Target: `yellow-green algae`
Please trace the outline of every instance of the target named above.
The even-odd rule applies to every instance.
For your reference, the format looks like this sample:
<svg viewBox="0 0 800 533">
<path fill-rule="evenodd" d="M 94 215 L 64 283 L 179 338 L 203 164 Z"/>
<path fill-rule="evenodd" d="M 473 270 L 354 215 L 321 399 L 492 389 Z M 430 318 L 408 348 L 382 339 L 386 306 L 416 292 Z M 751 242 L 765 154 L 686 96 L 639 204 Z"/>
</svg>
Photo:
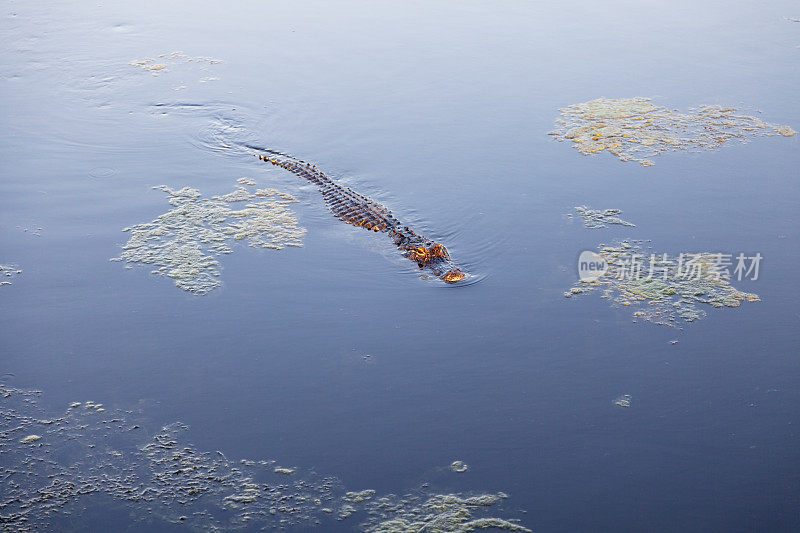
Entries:
<svg viewBox="0 0 800 533">
<path fill-rule="evenodd" d="M 148 223 L 139 224 L 122 230 L 132 233 L 121 254 L 111 261 L 125 261 L 128 268 L 137 263 L 156 266 L 152 273 L 174 279 L 176 287 L 197 294 L 204 294 L 220 286 L 220 264 L 216 257 L 233 252 L 230 241 L 247 240 L 250 246 L 275 249 L 281 249 L 287 246 L 300 247 L 306 230 L 299 225 L 289 205 L 298 201 L 290 195 L 273 189 L 255 189 L 254 182 L 248 178 L 240 178 L 238 187 L 228 194 L 204 199 L 197 189 L 186 187 L 176 190 L 163 185 L 154 188 L 167 193 L 172 209 Z M 237 209 L 232 204 L 246 203 Z"/>
<path fill-rule="evenodd" d="M 134 409 L 103 408 L 96 402 L 72 402 L 61 414 L 45 416 L 38 402 L 42 392 L 0 385 L 0 487 L 0 531 L 29 532 L 57 529 L 57 524 L 77 518 L 86 509 L 90 495 L 102 496 L 124 506 L 139 529 L 152 529 L 154 517 L 193 531 L 220 531 L 246 528 L 269 529 L 328 527 L 335 520 L 364 519 L 358 528 L 365 531 L 444 531 L 462 532 L 495 528 L 511 531 L 530 531 L 514 521 L 482 516 L 489 507 L 497 506 L 507 497 L 504 493 L 471 495 L 433 493 L 427 487 L 412 495 L 374 498 L 375 490 L 346 492 L 336 477 L 322 477 L 309 470 L 295 469 L 291 478 L 273 471 L 274 460 L 229 460 L 222 452 L 204 452 L 186 440 L 187 427 L 180 423 L 167 424 L 153 434 L 142 428 L 154 426 L 144 403 Z"/>
<path fill-rule="evenodd" d="M 595 280 L 580 281 L 563 295 L 567 298 L 596 290 L 602 290 L 602 297 L 608 299 L 615 305 L 634 307 L 634 319 L 641 319 L 659 324 L 675 326 L 680 320 L 691 322 L 706 317 L 706 311 L 701 308 L 702 303 L 714 308 L 738 307 L 742 301 L 755 302 L 761 301 L 757 294 L 742 292 L 731 285 L 729 280 L 719 269 L 721 254 L 704 252 L 687 255 L 689 261 L 663 254 L 650 254 L 644 253 L 641 241 L 622 241 L 613 245 L 600 244 L 597 253 L 609 267 L 604 274 Z M 640 268 L 635 273 L 634 264 L 639 264 Z M 650 263 L 654 267 L 651 272 Z"/>
<path fill-rule="evenodd" d="M 656 106 L 649 98 L 636 97 L 616 99 L 601 98 L 587 102 L 574 104 L 560 110 L 561 118 L 556 121 L 557 128 L 549 133 L 559 139 L 573 142 L 575 148 L 585 155 L 606 151 L 616 156 L 622 161 L 635 161 L 645 166 L 653 166 L 653 161 L 648 158 L 665 151 L 714 149 L 731 140 L 745 141 L 751 137 L 777 134 L 790 137 L 796 133 L 791 127 L 767 123 L 756 117 L 740 114 L 736 108 L 714 105 L 704 105 L 684 113 Z"/>
<path fill-rule="evenodd" d="M 618 215 L 621 214 L 621 210 L 615 209 L 595 210 L 583 205 L 574 208 L 583 219 L 585 227 L 592 229 L 604 228 L 608 225 L 620 225 L 624 226 L 635 227 L 634 224 L 621 219 Z"/>
</svg>

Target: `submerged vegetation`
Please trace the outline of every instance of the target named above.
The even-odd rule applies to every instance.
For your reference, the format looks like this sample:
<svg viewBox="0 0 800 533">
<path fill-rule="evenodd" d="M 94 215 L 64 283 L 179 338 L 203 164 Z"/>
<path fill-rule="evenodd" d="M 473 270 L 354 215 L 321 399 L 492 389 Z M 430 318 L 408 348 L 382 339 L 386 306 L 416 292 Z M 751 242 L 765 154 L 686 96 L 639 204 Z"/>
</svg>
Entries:
<svg viewBox="0 0 800 533">
<path fill-rule="evenodd" d="M 234 192 L 204 200 L 198 190 L 187 187 L 177 190 L 164 186 L 153 187 L 166 193 L 173 208 L 150 222 L 136 225 L 122 230 L 132 233 L 121 254 L 111 261 L 126 261 L 128 269 L 135 263 L 152 265 L 157 268 L 151 273 L 172 278 L 180 289 L 198 294 L 204 294 L 220 286 L 220 264 L 216 257 L 233 252 L 230 241 L 247 240 L 250 246 L 275 249 L 281 249 L 287 246 L 301 247 L 306 230 L 300 227 L 289 205 L 298 201 L 290 195 L 273 189 L 254 189 L 255 182 L 247 178 L 241 178 Z M 231 206 L 237 203 L 246 203 L 237 210 Z"/>
<path fill-rule="evenodd" d="M 678 257 L 672 257 L 667 254 L 645 254 L 639 241 L 623 241 L 614 245 L 600 244 L 595 256 L 607 266 L 602 275 L 593 279 L 582 280 L 565 293 L 565 298 L 601 289 L 603 298 L 609 299 L 615 305 L 635 307 L 634 317 L 659 324 L 676 325 L 680 320 L 691 322 L 706 317 L 706 312 L 702 307 L 709 306 L 713 308 L 738 307 L 742 301 L 755 302 L 760 301 L 758 295 L 740 291 L 731 285 L 725 271 L 724 254 L 710 253 L 682 254 Z"/>
<path fill-rule="evenodd" d="M 741 114 L 734 108 L 715 105 L 706 105 L 693 109 L 688 113 L 682 113 L 654 105 L 649 98 L 638 97 L 634 98 L 611 99 L 601 98 L 587 102 L 574 104 L 560 110 L 562 119 L 557 120 L 557 129 L 549 133 L 560 140 L 572 140 L 575 148 L 585 155 L 606 151 L 616 156 L 622 161 L 635 161 L 645 166 L 653 166 L 653 161 L 647 158 L 665 151 L 714 149 L 732 140 L 745 141 L 751 137 L 778 134 L 792 137 L 796 132 L 788 126 L 769 124 L 756 117 Z"/>
<path fill-rule="evenodd" d="M 179 422 L 166 425 L 153 433 L 143 429 L 153 425 L 141 410 L 106 408 L 92 401 L 73 402 L 59 416 L 46 416 L 39 404 L 41 392 L 0 385 L 0 484 L 0 531 L 26 532 L 59 529 L 58 524 L 67 523 L 86 509 L 88 497 L 96 505 L 123 506 L 134 520 L 151 523 L 155 518 L 197 531 L 241 529 L 245 527 L 274 528 L 321 525 L 336 520 L 359 520 L 361 530 L 379 532 L 424 531 L 463 532 L 496 527 L 510 531 L 531 531 L 514 522 L 498 518 L 473 517 L 506 497 L 505 493 L 472 495 L 438 494 L 427 489 L 415 495 L 375 497 L 375 490 L 345 492 L 338 478 L 320 476 L 310 470 L 276 467 L 276 460 L 230 460 L 221 452 L 203 452 L 185 438 L 188 428 Z"/>
</svg>

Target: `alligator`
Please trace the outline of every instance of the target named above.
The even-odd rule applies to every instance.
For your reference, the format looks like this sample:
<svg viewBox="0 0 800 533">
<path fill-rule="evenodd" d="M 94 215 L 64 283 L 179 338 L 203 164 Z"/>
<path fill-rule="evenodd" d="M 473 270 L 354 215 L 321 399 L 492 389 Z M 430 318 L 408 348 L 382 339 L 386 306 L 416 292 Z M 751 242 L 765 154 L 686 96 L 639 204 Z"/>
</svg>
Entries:
<svg viewBox="0 0 800 533">
<path fill-rule="evenodd" d="M 469 276 L 453 263 L 447 250 L 442 244 L 427 239 L 400 223 L 386 207 L 337 183 L 325 174 L 314 165 L 277 151 L 259 149 L 269 155 L 254 154 L 260 160 L 285 169 L 317 185 L 330 211 L 340 220 L 372 231 L 388 233 L 394 243 L 405 257 L 415 262 L 420 269 L 427 269 L 444 282 L 453 284 L 465 279 Z"/>
</svg>

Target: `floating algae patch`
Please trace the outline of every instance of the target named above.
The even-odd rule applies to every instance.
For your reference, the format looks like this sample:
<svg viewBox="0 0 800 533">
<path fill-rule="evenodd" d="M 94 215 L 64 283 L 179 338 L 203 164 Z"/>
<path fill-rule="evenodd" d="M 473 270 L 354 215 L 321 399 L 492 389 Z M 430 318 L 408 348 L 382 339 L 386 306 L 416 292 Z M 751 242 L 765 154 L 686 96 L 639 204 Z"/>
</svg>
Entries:
<svg viewBox="0 0 800 533">
<path fill-rule="evenodd" d="M 451 462 L 450 469 L 453 471 L 458 473 L 462 473 L 467 471 L 468 469 L 468 465 L 462 461 L 458 460 Z"/>
<path fill-rule="evenodd" d="M 361 527 L 368 531 L 405 531 L 409 529 L 389 529 L 391 523 L 420 523 L 429 531 L 466 531 L 494 527 L 515 531 L 529 531 L 513 522 L 497 518 L 473 518 L 505 495 L 460 496 L 425 493 L 402 498 L 390 496 L 375 501 L 373 490 L 346 492 L 336 477 L 323 477 L 309 470 L 295 469 L 290 477 L 273 471 L 274 460 L 229 460 L 222 452 L 203 452 L 186 439 L 187 427 L 177 421 L 152 432 L 142 429 L 153 425 L 139 405 L 136 409 L 114 409 L 91 401 L 73 402 L 59 415 L 46 415 L 38 403 L 42 392 L 0 386 L 0 522 L 0 531 L 27 532 L 62 529 L 58 526 L 80 524 L 80 514 L 88 509 L 121 508 L 144 529 L 154 528 L 153 520 L 176 524 L 192 531 L 299 528 L 304 530 L 354 516 L 369 518 Z"/>
<path fill-rule="evenodd" d="M 620 219 L 618 215 L 621 214 L 621 210 L 617 209 L 594 210 L 585 206 L 576 206 L 575 209 L 583 219 L 585 227 L 592 229 L 597 229 L 607 227 L 607 225 L 620 225 L 624 226 L 635 227 L 632 223 Z"/>
<path fill-rule="evenodd" d="M 318 524 L 323 514 L 321 507 L 339 502 L 342 491 L 336 478 L 323 478 L 307 470 L 290 483 L 270 471 L 267 462 L 253 461 L 233 462 L 218 452 L 202 452 L 185 440 L 186 427 L 179 423 L 164 426 L 154 435 L 147 435 L 141 428 L 146 426 L 140 412 L 111 410 L 105 414 L 94 408 L 68 407 L 61 416 L 44 419 L 38 405 L 39 392 L 0 386 L 0 415 L 0 477 L 4 488 L 0 493 L 0 529 L 4 531 L 35 531 L 50 529 L 61 520 L 72 520 L 86 506 L 86 497 L 105 497 L 128 508 L 136 520 L 149 521 L 152 515 L 168 522 L 184 524 L 193 530 L 236 529 L 257 521 L 275 527 Z"/>
<path fill-rule="evenodd" d="M 464 533 L 479 530 L 493 529 L 520 532 L 531 532 L 531 530 L 514 521 L 490 517 L 477 516 L 485 513 L 488 508 L 496 504 L 508 496 L 503 493 L 466 496 L 457 494 L 411 495 L 400 497 L 392 495 L 376 499 L 367 505 L 368 519 L 362 526 L 365 531 L 373 533 L 413 533 L 427 531 Z"/>
<path fill-rule="evenodd" d="M 7 285 L 12 285 L 12 281 L 14 278 L 22 273 L 21 269 L 14 265 L 0 265 L 0 287 Z"/>
<path fill-rule="evenodd" d="M 614 405 L 623 408 L 631 408 L 632 398 L 630 394 L 623 394 L 614 400 Z"/>
<path fill-rule="evenodd" d="M 581 280 L 563 295 L 567 298 L 597 290 L 602 291 L 602 297 L 610 300 L 614 305 L 629 306 L 635 309 L 633 315 L 635 319 L 641 319 L 663 325 L 675 325 L 682 321 L 691 322 L 706 317 L 706 308 L 738 307 L 743 301 L 754 302 L 761 301 L 757 294 L 741 292 L 730 284 L 728 255 L 719 253 L 703 253 L 681 254 L 677 257 L 661 254 L 645 254 L 640 241 L 624 241 L 611 245 L 600 244 L 594 257 L 603 262 L 606 267 L 604 274 L 592 279 Z"/>
<path fill-rule="evenodd" d="M 791 127 L 767 123 L 756 117 L 741 114 L 735 108 L 712 105 L 700 106 L 684 114 L 654 105 L 649 98 L 635 98 L 611 99 L 602 98 L 561 109 L 561 119 L 556 121 L 557 128 L 549 133 L 558 139 L 572 141 L 576 149 L 586 155 L 607 151 L 623 161 L 635 161 L 645 166 L 653 166 L 653 161 L 648 158 L 665 151 L 714 149 L 732 140 L 746 141 L 752 137 L 778 134 L 784 136 L 791 136 L 796 133 Z"/>
<path fill-rule="evenodd" d="M 345 494 L 342 500 L 352 503 L 360 503 L 371 499 L 375 494 L 375 490 L 367 489 L 369 490 L 357 491 L 350 491 Z"/>
<path fill-rule="evenodd" d="M 161 72 L 168 72 L 170 67 L 180 64 L 191 63 L 205 65 L 214 65 L 222 62 L 222 60 L 209 57 L 192 57 L 187 55 L 182 52 L 177 51 L 167 54 L 161 54 L 154 58 L 146 58 L 139 60 L 133 60 L 128 65 L 146 70 L 157 76 Z M 208 81 L 212 78 L 207 77 L 199 81 Z"/>
<path fill-rule="evenodd" d="M 177 190 L 164 186 L 153 187 L 166 193 L 173 208 L 149 223 L 138 224 L 123 230 L 132 233 L 121 254 L 111 261 L 125 261 L 130 269 L 135 262 L 156 267 L 151 273 L 172 278 L 180 289 L 199 294 L 204 294 L 220 286 L 220 264 L 216 257 L 233 252 L 230 241 L 247 240 L 250 246 L 275 249 L 281 249 L 287 246 L 301 247 L 306 230 L 300 227 L 289 205 L 298 201 L 292 196 L 273 189 L 255 189 L 253 180 L 241 178 L 234 192 L 204 200 L 198 190 L 187 187 Z M 244 204 L 237 209 L 232 204 Z"/>
</svg>

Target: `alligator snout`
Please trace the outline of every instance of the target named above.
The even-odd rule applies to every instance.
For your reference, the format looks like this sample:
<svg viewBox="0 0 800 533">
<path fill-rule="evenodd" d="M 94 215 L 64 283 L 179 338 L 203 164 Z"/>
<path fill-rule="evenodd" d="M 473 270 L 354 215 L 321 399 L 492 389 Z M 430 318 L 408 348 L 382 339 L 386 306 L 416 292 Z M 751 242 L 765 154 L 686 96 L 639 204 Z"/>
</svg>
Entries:
<svg viewBox="0 0 800 533">
<path fill-rule="evenodd" d="M 442 280 L 448 283 L 456 283 L 466 278 L 467 274 L 456 268 L 456 269 L 449 271 L 442 276 L 441 277 Z"/>
</svg>

